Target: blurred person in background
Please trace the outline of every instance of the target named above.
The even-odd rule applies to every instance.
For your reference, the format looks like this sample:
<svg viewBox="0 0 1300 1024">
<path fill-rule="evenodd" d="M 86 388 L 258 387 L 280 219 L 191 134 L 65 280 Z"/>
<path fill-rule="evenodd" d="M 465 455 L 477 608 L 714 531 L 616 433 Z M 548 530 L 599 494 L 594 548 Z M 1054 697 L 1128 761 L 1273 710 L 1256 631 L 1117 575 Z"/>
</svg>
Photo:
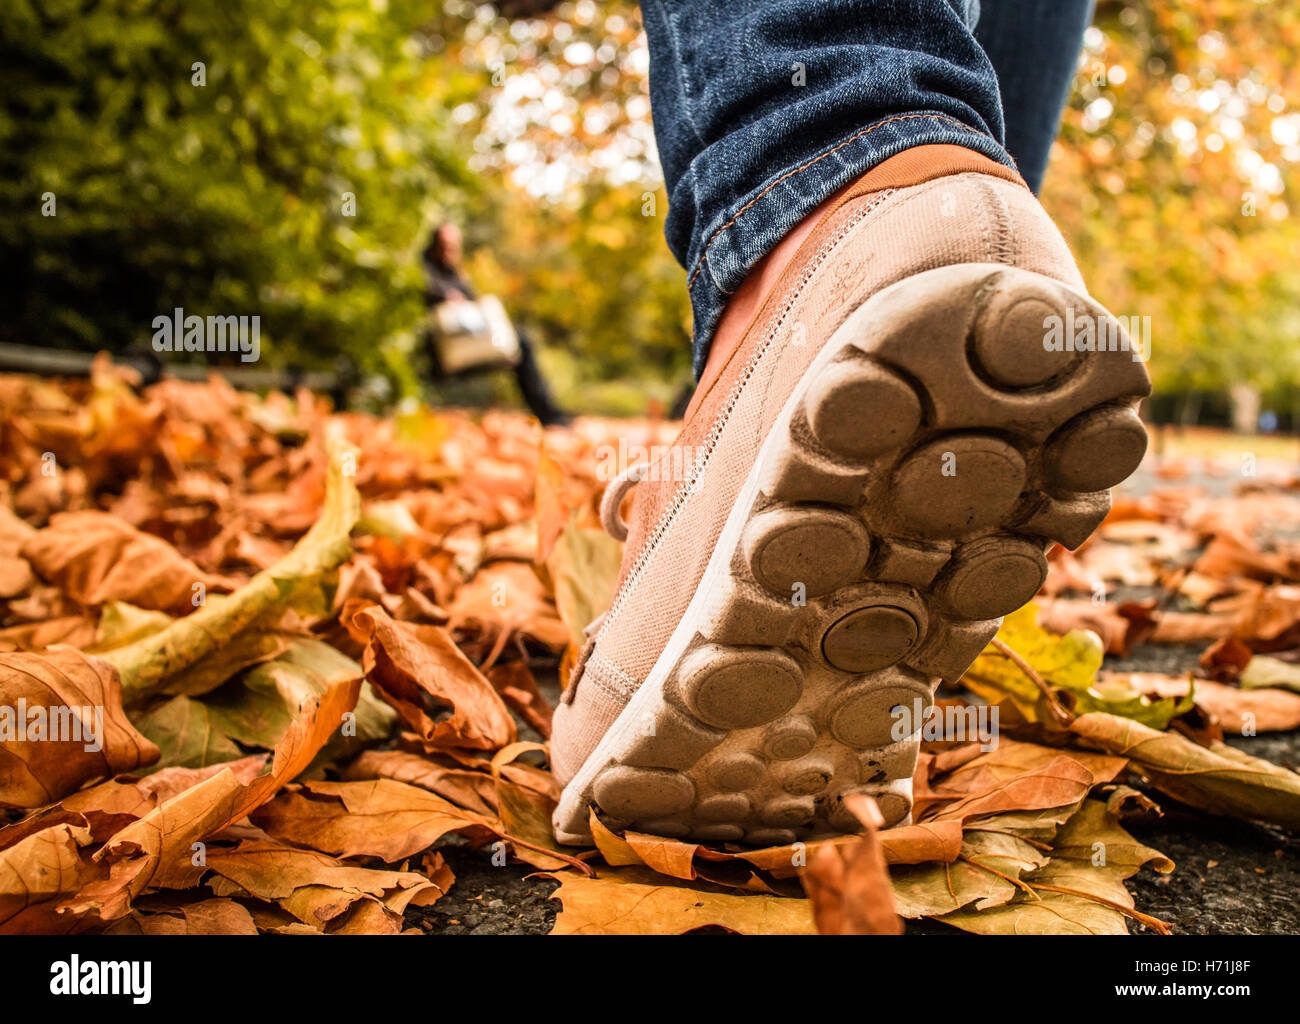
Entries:
<svg viewBox="0 0 1300 1024">
<path fill-rule="evenodd" d="M 557 406 L 537 363 L 533 341 L 523 328 L 511 323 L 499 301 L 490 295 L 479 296 L 466 279 L 462 268 L 463 240 L 459 226 L 447 221 L 435 227 L 421 255 L 426 282 L 424 299 L 430 312 L 429 337 L 438 374 L 448 376 L 511 368 L 527 406 L 544 426 L 564 424 L 571 418 Z"/>
</svg>

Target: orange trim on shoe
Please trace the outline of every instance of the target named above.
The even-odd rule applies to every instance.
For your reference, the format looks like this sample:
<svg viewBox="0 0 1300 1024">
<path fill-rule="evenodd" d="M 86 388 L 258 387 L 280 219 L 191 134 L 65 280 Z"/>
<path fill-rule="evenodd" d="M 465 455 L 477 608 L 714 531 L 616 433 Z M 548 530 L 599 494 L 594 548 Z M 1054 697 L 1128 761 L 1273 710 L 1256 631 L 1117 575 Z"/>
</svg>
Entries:
<svg viewBox="0 0 1300 1024">
<path fill-rule="evenodd" d="M 703 372 L 685 416 L 688 420 L 723 370 L 732 353 L 748 332 L 772 289 L 799 255 L 802 244 L 819 225 L 845 203 L 863 195 L 888 189 L 906 188 L 948 175 L 975 172 L 997 177 L 1030 188 L 1017 172 L 972 149 L 953 144 L 934 144 L 910 148 L 888 159 L 840 189 L 817 207 L 783 238 L 776 248 L 756 264 L 729 302 L 718 325 Z"/>
</svg>

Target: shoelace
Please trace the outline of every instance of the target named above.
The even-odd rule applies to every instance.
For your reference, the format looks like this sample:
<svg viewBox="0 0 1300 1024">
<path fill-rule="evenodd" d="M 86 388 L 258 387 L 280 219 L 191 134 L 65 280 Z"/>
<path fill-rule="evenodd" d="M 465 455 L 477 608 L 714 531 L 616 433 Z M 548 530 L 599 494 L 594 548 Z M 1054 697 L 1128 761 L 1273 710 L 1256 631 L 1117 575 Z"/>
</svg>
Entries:
<svg viewBox="0 0 1300 1024">
<path fill-rule="evenodd" d="M 649 466 L 649 462 L 636 462 L 625 468 L 607 485 L 602 497 L 600 509 L 600 517 L 602 525 L 607 532 L 618 541 L 626 542 L 628 534 L 628 525 L 621 515 L 621 504 L 630 488 L 642 480 Z"/>
</svg>

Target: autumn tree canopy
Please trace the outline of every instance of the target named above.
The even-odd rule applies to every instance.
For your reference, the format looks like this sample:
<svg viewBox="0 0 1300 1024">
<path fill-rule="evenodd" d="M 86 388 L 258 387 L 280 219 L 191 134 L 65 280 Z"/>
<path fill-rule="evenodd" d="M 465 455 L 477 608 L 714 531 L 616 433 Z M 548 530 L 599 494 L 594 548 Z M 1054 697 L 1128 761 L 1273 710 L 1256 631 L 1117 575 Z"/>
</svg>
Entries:
<svg viewBox="0 0 1300 1024">
<path fill-rule="evenodd" d="M 238 0 L 209 9 L 170 1 L 143 11 L 55 2 L 9 4 L 1 14 L 0 235 L 7 341 L 117 350 L 146 343 L 150 318 L 178 306 L 197 313 L 257 310 L 263 316 L 268 361 L 323 366 L 341 357 L 414 388 L 421 316 L 418 250 L 433 221 L 453 217 L 468 229 L 471 277 L 539 335 L 545 367 L 583 408 L 642 409 L 647 395 L 666 399 L 688 376 L 689 309 L 681 273 L 662 240 L 666 200 L 656 159 L 648 96 L 648 57 L 636 5 L 626 0 L 564 2 L 551 13 L 507 17 L 487 3 L 347 0 L 273 6 Z M 1299 10 L 1245 0 L 1103 0 L 1089 32 L 1043 199 L 1078 254 L 1093 293 L 1124 316 L 1150 316 L 1156 388 L 1216 388 L 1245 379 L 1282 397 L 1300 376 L 1300 235 L 1293 209 L 1300 149 Z"/>
</svg>

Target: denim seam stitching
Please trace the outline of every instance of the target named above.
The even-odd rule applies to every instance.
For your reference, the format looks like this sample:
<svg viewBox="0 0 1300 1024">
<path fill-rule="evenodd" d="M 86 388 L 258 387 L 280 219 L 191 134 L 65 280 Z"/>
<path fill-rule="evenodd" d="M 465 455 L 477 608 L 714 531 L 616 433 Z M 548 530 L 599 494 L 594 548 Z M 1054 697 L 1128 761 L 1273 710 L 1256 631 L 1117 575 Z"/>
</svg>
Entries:
<svg viewBox="0 0 1300 1024">
<path fill-rule="evenodd" d="M 787 179 L 805 170 L 865 135 L 883 126 L 905 120 L 927 118 L 946 122 L 972 134 L 984 134 L 946 115 L 934 113 L 897 115 L 863 128 L 834 146 L 801 165 L 786 172 L 761 191 L 735 213 L 729 221 L 715 230 L 706 243 L 688 283 L 688 289 L 692 288 L 701 271 L 709 250 L 718 237 L 737 222 L 740 217 L 766 195 Z"/>
</svg>

